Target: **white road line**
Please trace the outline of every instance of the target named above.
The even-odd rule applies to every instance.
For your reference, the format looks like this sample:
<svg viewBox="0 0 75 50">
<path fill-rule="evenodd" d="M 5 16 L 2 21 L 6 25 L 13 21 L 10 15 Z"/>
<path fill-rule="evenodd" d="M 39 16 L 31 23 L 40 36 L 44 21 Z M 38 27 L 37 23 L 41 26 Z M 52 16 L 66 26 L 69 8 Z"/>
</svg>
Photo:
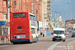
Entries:
<svg viewBox="0 0 75 50">
<path fill-rule="evenodd" d="M 47 49 L 49 50 L 53 50 L 56 45 L 62 42 L 58 42 L 54 44 Z"/>
<path fill-rule="evenodd" d="M 53 50 L 57 44 L 58 46 L 59 43 L 63 43 L 62 42 L 58 42 L 54 44 L 47 49 L 48 50 Z M 70 38 L 72 39 L 67 39 L 66 41 L 72 40 L 75 39 L 75 38 Z"/>
<path fill-rule="evenodd" d="M 69 46 L 73 41 L 70 42 L 70 43 L 67 45 L 67 50 L 69 50 Z M 74 40 L 75 41 L 75 40 Z"/>
</svg>

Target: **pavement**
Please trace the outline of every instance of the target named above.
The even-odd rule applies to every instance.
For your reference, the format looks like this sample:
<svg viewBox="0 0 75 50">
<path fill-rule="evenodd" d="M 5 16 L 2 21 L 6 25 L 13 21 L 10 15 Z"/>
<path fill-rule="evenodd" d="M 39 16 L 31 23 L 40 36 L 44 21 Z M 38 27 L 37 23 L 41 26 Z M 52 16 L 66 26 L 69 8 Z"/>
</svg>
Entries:
<svg viewBox="0 0 75 50">
<path fill-rule="evenodd" d="M 0 38 L 0 45 L 4 45 L 5 43 L 5 45 L 11 43 L 10 41 L 8 42 L 6 42 L 6 38 L 5 37 L 4 44 L 1 40 Z M 43 38 L 44 37 L 40 36 L 39 39 Z M 54 35 L 49 36 L 52 37 Z M 47 37 L 46 35 L 45 37 Z"/>
<path fill-rule="evenodd" d="M 10 42 L 6 42 L 6 37 L 3 44 L 2 40 L 1 42 L 1 37 L 0 39 L 0 45 L 5 44 L 12 43 L 9 41 Z"/>
<path fill-rule="evenodd" d="M 75 40 L 73 41 L 69 44 L 69 50 L 75 50 Z M 5 37 L 5 42 L 3 44 L 1 40 L 0 41 L 0 45 L 12 44 L 10 43 L 12 42 L 6 42 L 6 38 Z M 43 38 L 44 37 L 39 37 L 39 39 Z M 52 38 L 53 35 L 49 36 Z M 47 36 L 46 35 L 46 37 L 47 37 Z"/>
<path fill-rule="evenodd" d="M 69 50 L 75 50 L 75 40 L 73 41 L 69 44 Z"/>
</svg>

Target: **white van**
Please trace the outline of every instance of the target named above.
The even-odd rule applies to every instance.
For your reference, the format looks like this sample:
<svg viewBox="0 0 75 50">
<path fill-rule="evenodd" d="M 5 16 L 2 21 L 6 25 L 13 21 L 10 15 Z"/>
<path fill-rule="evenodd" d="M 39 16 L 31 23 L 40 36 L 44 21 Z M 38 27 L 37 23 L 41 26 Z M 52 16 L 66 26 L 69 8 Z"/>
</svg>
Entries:
<svg viewBox="0 0 75 50">
<path fill-rule="evenodd" d="M 65 29 L 63 28 L 54 28 L 53 31 L 53 36 L 52 41 L 59 40 L 63 40 L 64 43 L 66 37 L 65 34 Z"/>
</svg>

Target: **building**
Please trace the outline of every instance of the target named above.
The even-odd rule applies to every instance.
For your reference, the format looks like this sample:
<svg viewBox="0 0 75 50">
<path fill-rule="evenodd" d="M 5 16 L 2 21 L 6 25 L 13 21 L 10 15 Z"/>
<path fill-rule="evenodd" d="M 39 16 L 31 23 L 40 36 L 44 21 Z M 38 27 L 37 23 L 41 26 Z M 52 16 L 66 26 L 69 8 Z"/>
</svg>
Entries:
<svg viewBox="0 0 75 50">
<path fill-rule="evenodd" d="M 41 16 L 42 14 L 42 18 L 43 28 L 49 31 L 51 30 L 51 19 L 52 15 L 51 6 L 51 0 L 41 0 L 41 7 L 42 11 L 41 9 L 42 12 Z"/>
<path fill-rule="evenodd" d="M 72 30 L 75 28 L 75 20 L 73 19 L 71 20 L 66 20 L 65 22 L 65 26 L 68 31 L 69 29 Z"/>
<path fill-rule="evenodd" d="M 25 12 L 34 13 L 32 14 L 37 15 L 37 20 L 40 21 L 41 21 L 41 4 L 40 0 L 5 0 L 0 0 L 0 35 L 4 33 L 7 33 L 8 29 L 7 31 L 8 26 L 7 28 L 6 23 L 8 20 L 8 8 L 9 8 L 9 13 L 16 12 Z M 9 1 L 9 6 L 8 5 L 8 1 Z"/>
</svg>

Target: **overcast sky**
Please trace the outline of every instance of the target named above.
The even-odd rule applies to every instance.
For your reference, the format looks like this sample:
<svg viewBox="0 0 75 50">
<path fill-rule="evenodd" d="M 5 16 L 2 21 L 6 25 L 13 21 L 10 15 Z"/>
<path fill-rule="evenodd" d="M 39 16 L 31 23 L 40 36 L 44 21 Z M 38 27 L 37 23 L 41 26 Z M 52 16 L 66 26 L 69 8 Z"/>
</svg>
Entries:
<svg viewBox="0 0 75 50">
<path fill-rule="evenodd" d="M 56 16 L 57 14 L 62 17 L 63 22 L 65 22 L 65 20 L 71 19 L 75 19 L 75 0 L 52 0 L 52 17 L 54 20 L 55 16 L 55 10 L 56 12 Z"/>
</svg>

